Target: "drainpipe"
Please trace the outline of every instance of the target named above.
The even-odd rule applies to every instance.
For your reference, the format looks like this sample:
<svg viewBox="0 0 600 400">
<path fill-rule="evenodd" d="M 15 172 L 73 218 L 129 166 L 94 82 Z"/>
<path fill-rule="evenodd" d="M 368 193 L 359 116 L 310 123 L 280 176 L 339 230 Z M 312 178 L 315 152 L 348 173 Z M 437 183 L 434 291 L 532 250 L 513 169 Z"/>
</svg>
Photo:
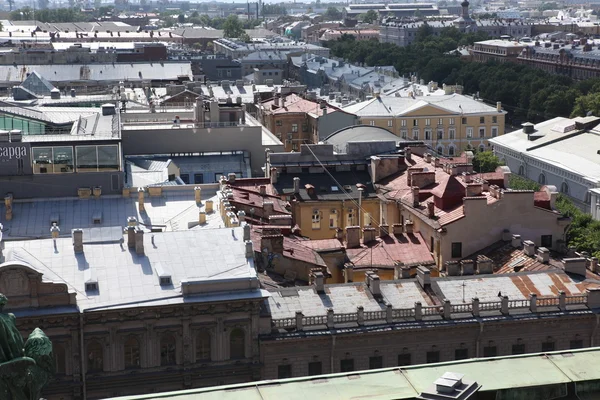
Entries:
<svg viewBox="0 0 600 400">
<path fill-rule="evenodd" d="M 83 400 L 87 399 L 86 375 L 85 364 L 85 358 L 84 337 L 83 324 L 84 322 L 83 317 L 83 313 L 80 313 L 80 321 L 79 325 L 80 329 L 80 354 L 81 370 L 82 382 L 83 396 Z"/>
<path fill-rule="evenodd" d="M 481 337 L 483 333 L 484 329 L 484 325 L 481 320 L 478 320 L 479 326 L 479 330 L 476 343 L 476 358 L 479 358 L 480 356 L 480 351 Z"/>
<path fill-rule="evenodd" d="M 331 349 L 330 366 L 330 373 L 334 373 L 334 360 L 335 342 L 335 338 L 336 338 L 334 334 L 332 334 L 332 345 Z"/>
</svg>

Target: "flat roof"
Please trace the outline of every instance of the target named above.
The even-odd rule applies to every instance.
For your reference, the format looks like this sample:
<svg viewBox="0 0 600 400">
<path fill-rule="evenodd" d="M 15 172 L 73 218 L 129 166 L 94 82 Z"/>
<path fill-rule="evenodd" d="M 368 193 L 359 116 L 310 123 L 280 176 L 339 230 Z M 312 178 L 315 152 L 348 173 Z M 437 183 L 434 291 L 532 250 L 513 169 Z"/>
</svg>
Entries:
<svg viewBox="0 0 600 400">
<path fill-rule="evenodd" d="M 499 390 L 544 386 L 596 380 L 600 378 L 600 372 L 592 367 L 600 355 L 600 348 L 583 349 L 490 358 L 483 358 L 449 362 L 343 373 L 264 381 L 163 393 L 113 398 L 120 400 L 213 400 L 245 399 L 254 400 L 302 400 L 308 398 L 324 398 L 332 400 L 346 400 L 364 398 L 383 400 L 402 399 L 413 399 L 428 388 L 446 372 L 464 374 L 465 378 L 481 385 L 481 392 L 491 392 Z"/>
</svg>

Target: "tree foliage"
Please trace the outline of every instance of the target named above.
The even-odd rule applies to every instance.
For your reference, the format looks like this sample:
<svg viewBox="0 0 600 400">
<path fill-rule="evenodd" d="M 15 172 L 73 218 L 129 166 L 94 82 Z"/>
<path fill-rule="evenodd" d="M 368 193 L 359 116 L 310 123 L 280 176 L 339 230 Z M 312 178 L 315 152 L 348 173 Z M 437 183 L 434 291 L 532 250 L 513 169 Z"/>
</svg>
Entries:
<svg viewBox="0 0 600 400">
<path fill-rule="evenodd" d="M 324 14 L 325 21 L 326 20 L 332 21 L 341 20 L 342 18 L 342 13 L 338 8 L 331 6 L 330 6 Z"/>
<path fill-rule="evenodd" d="M 585 213 L 575 206 L 571 200 L 563 194 L 559 194 L 554 207 L 562 214 L 572 220 L 567 232 L 567 246 L 574 246 L 578 252 L 584 251 L 596 257 L 600 257 L 600 221 L 593 220 L 591 214 Z M 540 185 L 535 182 L 516 175 L 511 175 L 509 181 L 509 186 L 511 189 L 524 190 L 540 190 Z"/>
<path fill-rule="evenodd" d="M 233 14 L 228 16 L 224 23 L 222 28 L 224 37 L 229 38 L 239 38 L 245 33 L 242 24 L 236 15 Z"/>
<path fill-rule="evenodd" d="M 481 152 L 476 152 L 472 161 L 474 170 L 480 173 L 494 172 L 498 166 L 502 165 L 500 159 L 491 151 L 485 151 Z"/>
<path fill-rule="evenodd" d="M 378 21 L 379 17 L 377 12 L 373 10 L 368 10 L 368 12 L 367 13 L 359 14 L 358 19 L 359 17 L 359 20 L 365 23 L 371 24 L 377 21 Z"/>
</svg>

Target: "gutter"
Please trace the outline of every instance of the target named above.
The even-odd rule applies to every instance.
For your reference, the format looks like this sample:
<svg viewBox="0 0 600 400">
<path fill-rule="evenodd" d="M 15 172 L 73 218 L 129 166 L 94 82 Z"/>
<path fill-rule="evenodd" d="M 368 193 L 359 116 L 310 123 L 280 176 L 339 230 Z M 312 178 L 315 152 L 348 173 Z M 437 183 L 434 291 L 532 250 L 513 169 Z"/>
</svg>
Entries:
<svg viewBox="0 0 600 400">
<path fill-rule="evenodd" d="M 81 370 L 82 384 L 83 400 L 87 400 L 86 372 L 85 367 L 85 359 L 84 355 L 86 354 L 84 346 L 83 315 L 83 313 L 80 313 L 80 321 L 79 325 L 80 331 L 80 354 Z"/>
</svg>

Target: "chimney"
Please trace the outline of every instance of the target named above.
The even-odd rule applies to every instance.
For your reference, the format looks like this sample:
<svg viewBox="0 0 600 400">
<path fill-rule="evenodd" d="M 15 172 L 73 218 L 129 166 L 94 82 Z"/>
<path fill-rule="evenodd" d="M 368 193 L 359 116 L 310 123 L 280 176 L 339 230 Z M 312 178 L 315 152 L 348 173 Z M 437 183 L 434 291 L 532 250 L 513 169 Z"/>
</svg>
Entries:
<svg viewBox="0 0 600 400">
<path fill-rule="evenodd" d="M 405 158 L 405 160 L 410 161 L 412 161 L 412 151 L 410 147 L 406 147 L 404 150 Z"/>
<path fill-rule="evenodd" d="M 244 241 L 248 241 L 251 240 L 251 228 L 250 224 L 246 223 L 244 223 L 243 226 L 243 239 Z"/>
<path fill-rule="evenodd" d="M 304 186 L 307 193 L 310 196 L 314 195 L 315 191 L 315 189 L 313 185 L 311 184 L 307 184 Z"/>
<path fill-rule="evenodd" d="M 413 231 L 414 225 L 413 221 L 407 220 L 405 223 L 405 233 L 408 234 L 413 234 Z"/>
<path fill-rule="evenodd" d="M 251 240 L 247 240 L 243 243 L 245 243 L 245 257 L 248 258 L 253 258 L 254 255 L 253 244 Z"/>
<path fill-rule="evenodd" d="M 478 255 L 477 258 L 477 270 L 478 274 L 492 274 L 493 272 L 493 260 L 483 255 Z"/>
<path fill-rule="evenodd" d="M 284 238 L 282 234 L 274 234 L 272 235 L 265 235 L 261 236 L 261 250 L 264 251 L 266 250 L 268 253 L 277 254 L 282 254 L 284 248 L 283 244 Z"/>
<path fill-rule="evenodd" d="M 358 226 L 350 226 L 346 227 L 346 247 L 349 248 L 356 248 L 360 247 L 360 227 Z"/>
<path fill-rule="evenodd" d="M 8 221 L 12 220 L 13 216 L 12 208 L 13 200 L 13 195 L 10 193 L 4 197 L 5 209 L 5 219 Z"/>
<path fill-rule="evenodd" d="M 373 227 L 367 227 L 363 228 L 363 243 L 367 243 L 372 242 L 376 240 L 376 229 Z"/>
<path fill-rule="evenodd" d="M 381 224 L 379 228 L 380 228 L 379 236 L 381 237 L 385 237 L 388 236 L 389 232 L 389 225 L 385 224 Z"/>
<path fill-rule="evenodd" d="M 434 218 L 435 216 L 434 202 L 432 201 L 428 201 L 427 203 L 428 217 L 430 218 Z"/>
<path fill-rule="evenodd" d="M 440 161 L 441 160 L 437 157 L 435 157 L 434 160 L 434 166 L 435 168 L 439 168 L 441 166 Z"/>
<path fill-rule="evenodd" d="M 381 291 L 380 282 L 380 278 L 375 272 L 371 271 L 365 274 L 366 282 L 367 285 L 370 290 L 373 297 L 378 298 L 382 296 Z"/>
<path fill-rule="evenodd" d="M 237 217 L 240 224 L 245 221 L 245 218 L 246 214 L 244 210 L 241 210 L 237 212 Z"/>
<path fill-rule="evenodd" d="M 549 262 L 549 258 L 550 254 L 548 249 L 544 247 L 539 247 L 537 250 L 537 256 L 536 258 L 538 262 L 540 262 L 544 264 L 548 264 Z"/>
<path fill-rule="evenodd" d="M 399 223 L 396 223 L 392 225 L 393 233 L 395 235 L 399 235 L 403 233 L 403 225 Z"/>
<path fill-rule="evenodd" d="M 144 242 L 143 240 L 144 236 L 144 230 L 138 227 L 135 231 L 135 250 L 137 255 L 142 256 L 144 255 Z"/>
<path fill-rule="evenodd" d="M 418 207 L 420 203 L 419 198 L 419 191 L 420 191 L 419 187 L 415 186 L 413 186 L 412 189 L 412 195 L 413 203 L 413 207 Z"/>
<path fill-rule="evenodd" d="M 482 194 L 483 190 L 483 185 L 480 183 L 468 183 L 466 186 L 466 197 L 474 197 L 479 196 Z"/>
<path fill-rule="evenodd" d="M 201 203 L 201 187 L 197 186 L 194 189 L 195 201 L 197 204 Z"/>
<path fill-rule="evenodd" d="M 260 185 L 259 188 L 259 193 L 264 196 L 264 195 L 268 194 L 266 192 L 266 185 Z"/>
<path fill-rule="evenodd" d="M 207 214 L 213 212 L 213 200 L 207 200 L 205 204 L 205 210 Z"/>
<path fill-rule="evenodd" d="M 275 107 L 279 107 L 280 101 L 279 94 L 276 94 L 274 99 L 273 104 Z"/>
<path fill-rule="evenodd" d="M 276 184 L 278 179 L 278 170 L 275 168 L 271 168 L 270 173 L 270 178 L 271 184 Z"/>
<path fill-rule="evenodd" d="M 586 276 L 586 259 L 582 257 L 576 258 L 566 258 L 562 260 L 563 266 L 565 272 L 575 274 L 581 276 Z"/>
<path fill-rule="evenodd" d="M 424 158 L 425 158 L 425 162 L 430 163 L 431 163 L 431 161 L 432 157 L 430 153 L 425 153 Z"/>
<path fill-rule="evenodd" d="M 464 182 L 468 184 L 469 183 L 471 183 L 471 177 L 469 173 L 467 172 L 462 172 L 462 177 Z"/>
<path fill-rule="evenodd" d="M 81 229 L 73 229 L 72 232 L 72 237 L 74 249 L 75 254 L 76 253 L 83 253 L 84 249 L 83 248 L 83 230 Z"/>
<path fill-rule="evenodd" d="M 591 257 L 590 262 L 590 270 L 595 273 L 599 272 L 598 271 L 598 258 L 596 257 Z"/>
<path fill-rule="evenodd" d="M 274 211 L 274 203 L 271 201 L 263 201 L 263 206 L 264 212 L 268 215 L 273 213 Z"/>
<path fill-rule="evenodd" d="M 228 176 L 228 182 L 231 183 L 235 182 L 236 178 L 236 174 L 234 173 L 229 173 Z"/>
<path fill-rule="evenodd" d="M 144 200 L 144 188 L 140 187 L 139 189 L 138 187 L 138 208 L 140 213 L 145 211 Z"/>
<path fill-rule="evenodd" d="M 447 276 L 456 276 L 460 275 L 460 267 L 458 262 L 456 261 L 447 261 L 445 264 Z"/>
<path fill-rule="evenodd" d="M 530 240 L 527 240 L 523 242 L 524 246 L 524 253 L 527 255 L 532 257 L 535 256 L 535 246 L 534 242 Z"/>
<path fill-rule="evenodd" d="M 204 211 L 200 211 L 199 214 L 198 224 L 201 225 L 205 224 L 206 222 L 206 212 Z"/>
<path fill-rule="evenodd" d="M 300 178 L 298 177 L 294 177 L 293 180 L 293 184 L 294 194 L 299 194 L 300 186 Z"/>
<path fill-rule="evenodd" d="M 469 259 L 465 259 L 467 260 L 462 260 L 460 263 L 461 268 L 461 272 L 463 276 L 469 275 L 473 275 L 474 273 L 474 264 L 473 260 Z"/>
<path fill-rule="evenodd" d="M 423 266 L 419 266 L 418 268 L 417 266 L 417 280 L 423 289 L 424 288 L 431 285 L 431 278 L 430 271 L 429 269 Z"/>
<path fill-rule="evenodd" d="M 325 282 L 325 278 L 323 272 L 319 271 L 316 271 L 312 273 L 316 293 L 319 294 L 324 294 L 325 292 L 324 286 Z"/>
<path fill-rule="evenodd" d="M 496 104 L 497 113 L 498 112 L 502 112 L 502 104 L 499 100 Z"/>
<path fill-rule="evenodd" d="M 513 234 L 511 244 L 513 248 L 519 248 L 521 245 L 521 236 L 518 234 Z"/>
</svg>

